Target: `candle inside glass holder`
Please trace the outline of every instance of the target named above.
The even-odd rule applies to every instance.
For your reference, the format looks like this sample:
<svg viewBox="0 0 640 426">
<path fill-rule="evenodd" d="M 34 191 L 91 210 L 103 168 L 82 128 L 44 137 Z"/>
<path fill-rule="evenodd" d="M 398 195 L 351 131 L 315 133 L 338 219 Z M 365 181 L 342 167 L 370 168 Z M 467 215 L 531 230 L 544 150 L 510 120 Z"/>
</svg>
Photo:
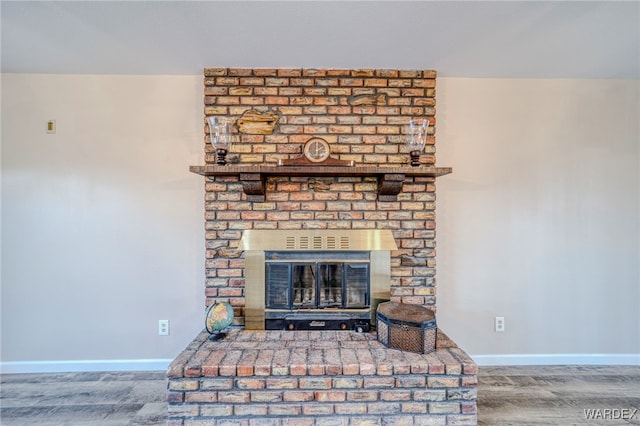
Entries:
<svg viewBox="0 0 640 426">
<path fill-rule="evenodd" d="M 210 138 L 210 142 L 216 151 L 216 164 L 221 165 L 226 165 L 226 156 L 231 145 L 232 137 L 232 127 L 233 121 L 226 117 L 220 117 L 210 116 L 208 119 Z"/>
<path fill-rule="evenodd" d="M 425 146 L 428 126 L 428 120 L 424 119 L 420 120 L 411 118 L 406 128 L 406 132 L 407 138 L 406 142 L 410 153 L 410 162 L 411 166 L 415 167 L 420 165 L 420 156 Z"/>
</svg>

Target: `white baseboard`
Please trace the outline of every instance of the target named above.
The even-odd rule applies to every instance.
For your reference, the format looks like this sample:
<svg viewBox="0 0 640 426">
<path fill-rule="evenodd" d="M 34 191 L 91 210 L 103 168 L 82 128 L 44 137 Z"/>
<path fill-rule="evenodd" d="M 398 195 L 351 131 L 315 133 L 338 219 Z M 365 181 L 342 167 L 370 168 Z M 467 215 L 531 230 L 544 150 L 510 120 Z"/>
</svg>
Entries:
<svg viewBox="0 0 640 426">
<path fill-rule="evenodd" d="M 6 362 L 0 362 L 0 373 L 5 374 L 40 373 L 83 372 L 112 371 L 158 371 L 166 370 L 172 359 L 138 359 L 136 360 L 89 360 L 67 361 L 28 361 Z"/>
<path fill-rule="evenodd" d="M 171 359 L 141 359 L 139 360 L 91 360 L 69 361 L 32 361 L 0 362 L 0 374 L 41 373 L 82 372 L 113 371 L 165 371 L 172 361 Z M 633 365 L 640 366 L 640 354 L 510 354 L 508 355 L 471 355 L 472 359 L 480 366 L 507 366 L 530 365 Z"/>
<path fill-rule="evenodd" d="M 531 365 L 631 365 L 640 366 L 640 354 L 509 354 L 507 355 L 470 355 L 473 360 L 480 366 L 508 366 Z"/>
</svg>

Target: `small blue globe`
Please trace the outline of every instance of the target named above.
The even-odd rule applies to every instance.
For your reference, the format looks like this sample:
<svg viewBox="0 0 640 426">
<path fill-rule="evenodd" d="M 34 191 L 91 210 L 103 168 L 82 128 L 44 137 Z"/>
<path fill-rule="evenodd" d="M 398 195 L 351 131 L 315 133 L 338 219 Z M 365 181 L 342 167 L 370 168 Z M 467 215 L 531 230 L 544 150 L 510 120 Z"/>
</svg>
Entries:
<svg viewBox="0 0 640 426">
<path fill-rule="evenodd" d="M 219 302 L 211 305 L 206 309 L 205 322 L 206 328 L 209 333 L 220 332 L 233 323 L 234 314 L 232 306 L 226 302 Z"/>
</svg>

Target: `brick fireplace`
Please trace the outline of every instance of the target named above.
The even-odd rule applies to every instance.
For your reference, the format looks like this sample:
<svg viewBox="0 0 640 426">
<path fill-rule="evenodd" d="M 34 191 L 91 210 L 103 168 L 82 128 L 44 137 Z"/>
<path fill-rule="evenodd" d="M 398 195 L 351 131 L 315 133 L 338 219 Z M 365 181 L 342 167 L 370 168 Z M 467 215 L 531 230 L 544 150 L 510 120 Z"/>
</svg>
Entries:
<svg viewBox="0 0 640 426">
<path fill-rule="evenodd" d="M 211 68 L 204 71 L 204 116 L 230 116 L 236 120 L 240 140 L 229 150 L 227 166 L 213 166 L 217 160 L 203 119 L 205 164 L 191 169 L 205 177 L 206 278 L 205 305 L 224 300 L 234 306 L 235 324 L 227 339 L 211 343 L 203 330 L 169 367 L 169 425 L 213 424 L 345 424 L 476 424 L 476 364 L 439 329 L 436 352 L 424 355 L 388 349 L 375 340 L 375 334 L 351 331 L 262 331 L 246 329 L 248 286 L 245 269 L 246 254 L 239 248 L 244 231 L 263 230 L 287 231 L 390 230 L 398 249 L 390 252 L 387 295 L 391 301 L 421 305 L 436 310 L 435 247 L 435 177 L 451 171 L 435 168 L 435 102 L 436 72 L 427 70 L 239 69 Z M 279 161 L 301 155 L 302 145 L 313 136 L 326 139 L 335 158 L 353 161 L 358 174 L 342 167 L 337 173 L 273 173 Z M 410 169 L 402 129 L 410 117 L 429 117 L 427 146 L 420 167 Z"/>
</svg>

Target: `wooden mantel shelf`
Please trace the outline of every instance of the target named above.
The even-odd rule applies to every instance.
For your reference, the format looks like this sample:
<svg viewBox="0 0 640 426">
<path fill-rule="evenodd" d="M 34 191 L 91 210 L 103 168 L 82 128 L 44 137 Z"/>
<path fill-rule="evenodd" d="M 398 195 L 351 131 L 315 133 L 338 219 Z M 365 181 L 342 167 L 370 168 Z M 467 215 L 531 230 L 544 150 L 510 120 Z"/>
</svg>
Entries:
<svg viewBox="0 0 640 426">
<path fill-rule="evenodd" d="M 452 173 L 452 167 L 429 167 L 425 166 L 411 167 L 404 166 L 392 167 L 364 166 L 274 166 L 256 165 L 252 166 L 230 165 L 206 165 L 202 166 L 190 166 L 190 172 L 205 176 L 238 176 L 243 186 L 244 191 L 250 201 L 265 201 L 266 181 L 267 176 L 337 177 L 351 176 L 366 177 L 378 177 L 378 201 L 395 201 L 402 188 L 405 177 L 437 177 Z"/>
</svg>

